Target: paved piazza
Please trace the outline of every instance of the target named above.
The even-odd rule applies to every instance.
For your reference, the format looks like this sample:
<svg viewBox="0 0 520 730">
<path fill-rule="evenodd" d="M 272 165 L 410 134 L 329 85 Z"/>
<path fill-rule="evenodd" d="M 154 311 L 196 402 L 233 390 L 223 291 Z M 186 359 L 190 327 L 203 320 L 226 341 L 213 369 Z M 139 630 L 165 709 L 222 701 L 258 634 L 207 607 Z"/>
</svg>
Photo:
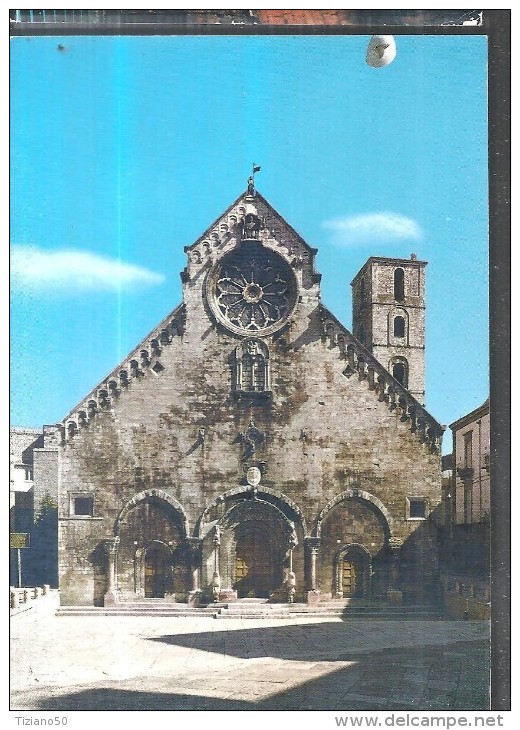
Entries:
<svg viewBox="0 0 520 730">
<path fill-rule="evenodd" d="M 55 616 L 50 603 L 45 610 L 23 612 L 11 618 L 11 710 L 320 710 L 489 710 L 488 624 L 484 622 L 421 620 L 386 620 L 321 618 L 262 620 L 117 616 Z"/>
</svg>

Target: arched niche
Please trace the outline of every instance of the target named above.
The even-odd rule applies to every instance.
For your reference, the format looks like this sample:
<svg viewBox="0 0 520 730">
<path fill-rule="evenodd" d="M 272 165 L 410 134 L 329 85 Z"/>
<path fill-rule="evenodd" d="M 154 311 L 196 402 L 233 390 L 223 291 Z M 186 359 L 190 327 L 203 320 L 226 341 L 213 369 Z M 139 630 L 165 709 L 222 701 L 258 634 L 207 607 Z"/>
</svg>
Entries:
<svg viewBox="0 0 520 730">
<path fill-rule="evenodd" d="M 190 587 L 190 558 L 186 540 L 187 534 L 187 517 L 180 504 L 163 490 L 151 489 L 141 492 L 128 501 L 118 516 L 115 526 L 115 534 L 119 539 L 116 559 L 118 588 L 123 600 L 135 600 L 135 597 L 158 598 L 169 596 L 170 600 L 185 600 Z"/>
<path fill-rule="evenodd" d="M 356 489 L 349 489 L 339 494 L 327 503 L 318 516 L 316 524 L 316 537 L 320 539 L 320 547 L 318 557 L 318 566 L 319 588 L 323 593 L 339 596 L 349 593 L 348 598 L 356 598 L 367 595 L 370 576 L 374 567 L 377 592 L 381 594 L 387 589 L 387 578 L 388 547 L 392 532 L 392 519 L 385 505 L 374 495 L 364 490 Z M 347 591 L 347 572 L 352 583 L 351 590 Z"/>
<path fill-rule="evenodd" d="M 188 519 L 186 514 L 180 503 L 173 497 L 163 490 L 155 489 L 148 489 L 137 494 L 129 500 L 120 512 L 116 520 L 114 530 L 114 535 L 118 537 L 121 525 L 127 517 L 129 512 L 138 504 L 146 501 L 150 503 L 162 504 L 164 508 L 176 513 L 182 533 L 182 538 L 185 539 L 188 534 Z"/>
</svg>

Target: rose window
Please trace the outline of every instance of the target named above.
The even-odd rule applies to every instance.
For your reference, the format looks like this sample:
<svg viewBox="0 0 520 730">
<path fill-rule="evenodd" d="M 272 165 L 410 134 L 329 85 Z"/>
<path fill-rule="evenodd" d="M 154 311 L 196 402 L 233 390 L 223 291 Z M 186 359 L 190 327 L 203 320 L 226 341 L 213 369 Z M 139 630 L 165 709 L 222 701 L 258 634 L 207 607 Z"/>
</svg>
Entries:
<svg viewBox="0 0 520 730">
<path fill-rule="evenodd" d="M 212 310 L 219 320 L 233 331 L 242 334 L 248 334 L 260 332 L 267 334 L 276 330 L 283 323 L 293 310 L 296 300 L 296 288 L 294 275 L 285 260 L 277 254 L 264 248 L 260 245 L 249 243 L 242 245 L 239 250 L 224 258 L 212 273 L 210 287 L 210 302 Z"/>
</svg>

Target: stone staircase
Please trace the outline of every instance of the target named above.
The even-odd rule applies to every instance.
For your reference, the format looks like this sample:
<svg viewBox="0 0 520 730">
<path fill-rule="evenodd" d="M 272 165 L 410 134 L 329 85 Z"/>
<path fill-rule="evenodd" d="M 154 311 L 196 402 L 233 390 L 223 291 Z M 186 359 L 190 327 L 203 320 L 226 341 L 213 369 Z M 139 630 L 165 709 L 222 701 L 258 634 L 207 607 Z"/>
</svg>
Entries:
<svg viewBox="0 0 520 730">
<path fill-rule="evenodd" d="M 243 599 L 232 603 L 220 604 L 215 618 L 220 619 L 230 618 L 251 619 L 265 618 L 270 619 L 278 618 L 335 617 L 346 619 L 352 618 L 403 619 L 437 619 L 443 617 L 441 610 L 436 607 L 424 606 L 392 606 L 383 603 L 378 604 L 346 599 L 337 599 L 323 602 L 313 605 L 303 603 L 283 604 L 270 603 L 254 599 Z"/>
<path fill-rule="evenodd" d="M 189 606 L 185 603 L 166 602 L 162 599 L 147 599 L 136 602 L 121 602 L 114 606 L 99 607 L 89 606 L 62 606 L 56 611 L 56 616 L 135 616 L 195 617 L 194 616 L 214 618 L 216 611 L 213 606 L 193 607 Z"/>
<path fill-rule="evenodd" d="M 183 603 L 166 602 L 161 599 L 146 599 L 138 602 L 127 602 L 105 607 L 81 606 L 64 606 L 57 609 L 56 616 L 124 616 L 201 617 L 220 619 L 283 619 L 317 617 L 334 617 L 346 619 L 425 620 L 436 620 L 447 618 L 440 608 L 425 605 L 403 606 L 392 606 L 382 603 L 378 604 L 346 599 L 337 599 L 313 605 L 302 603 L 285 604 L 279 603 L 270 603 L 265 599 L 241 599 L 235 602 L 210 604 L 199 607 L 191 607 Z"/>
</svg>

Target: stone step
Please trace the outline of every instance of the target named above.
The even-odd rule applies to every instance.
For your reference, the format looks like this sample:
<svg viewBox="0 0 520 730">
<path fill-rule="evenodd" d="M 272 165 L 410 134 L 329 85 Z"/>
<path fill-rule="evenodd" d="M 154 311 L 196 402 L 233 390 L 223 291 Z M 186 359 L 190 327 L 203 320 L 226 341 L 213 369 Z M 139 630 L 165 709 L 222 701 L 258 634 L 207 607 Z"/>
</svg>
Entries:
<svg viewBox="0 0 520 730">
<path fill-rule="evenodd" d="M 58 608 L 56 612 L 56 616 L 158 616 L 181 617 L 191 616 L 208 617 L 214 617 L 216 610 L 211 608 L 197 608 L 179 605 L 181 606 L 164 605 L 150 606 L 140 604 L 133 606 L 125 605 L 121 605 L 106 607 L 72 606 L 66 606 Z"/>
<path fill-rule="evenodd" d="M 327 617 L 385 619 L 408 619 L 412 620 L 441 619 L 445 616 L 438 608 L 423 606 L 352 606 L 324 604 L 309 606 L 305 604 L 281 604 L 253 603 L 245 604 L 240 602 L 225 604 L 212 604 L 201 607 L 192 607 L 185 604 L 166 603 L 162 601 L 152 603 L 144 602 L 122 603 L 112 606 L 103 607 L 85 606 L 61 606 L 56 611 L 56 616 L 135 616 L 202 617 L 225 619 L 282 619 L 316 617 Z"/>
</svg>

